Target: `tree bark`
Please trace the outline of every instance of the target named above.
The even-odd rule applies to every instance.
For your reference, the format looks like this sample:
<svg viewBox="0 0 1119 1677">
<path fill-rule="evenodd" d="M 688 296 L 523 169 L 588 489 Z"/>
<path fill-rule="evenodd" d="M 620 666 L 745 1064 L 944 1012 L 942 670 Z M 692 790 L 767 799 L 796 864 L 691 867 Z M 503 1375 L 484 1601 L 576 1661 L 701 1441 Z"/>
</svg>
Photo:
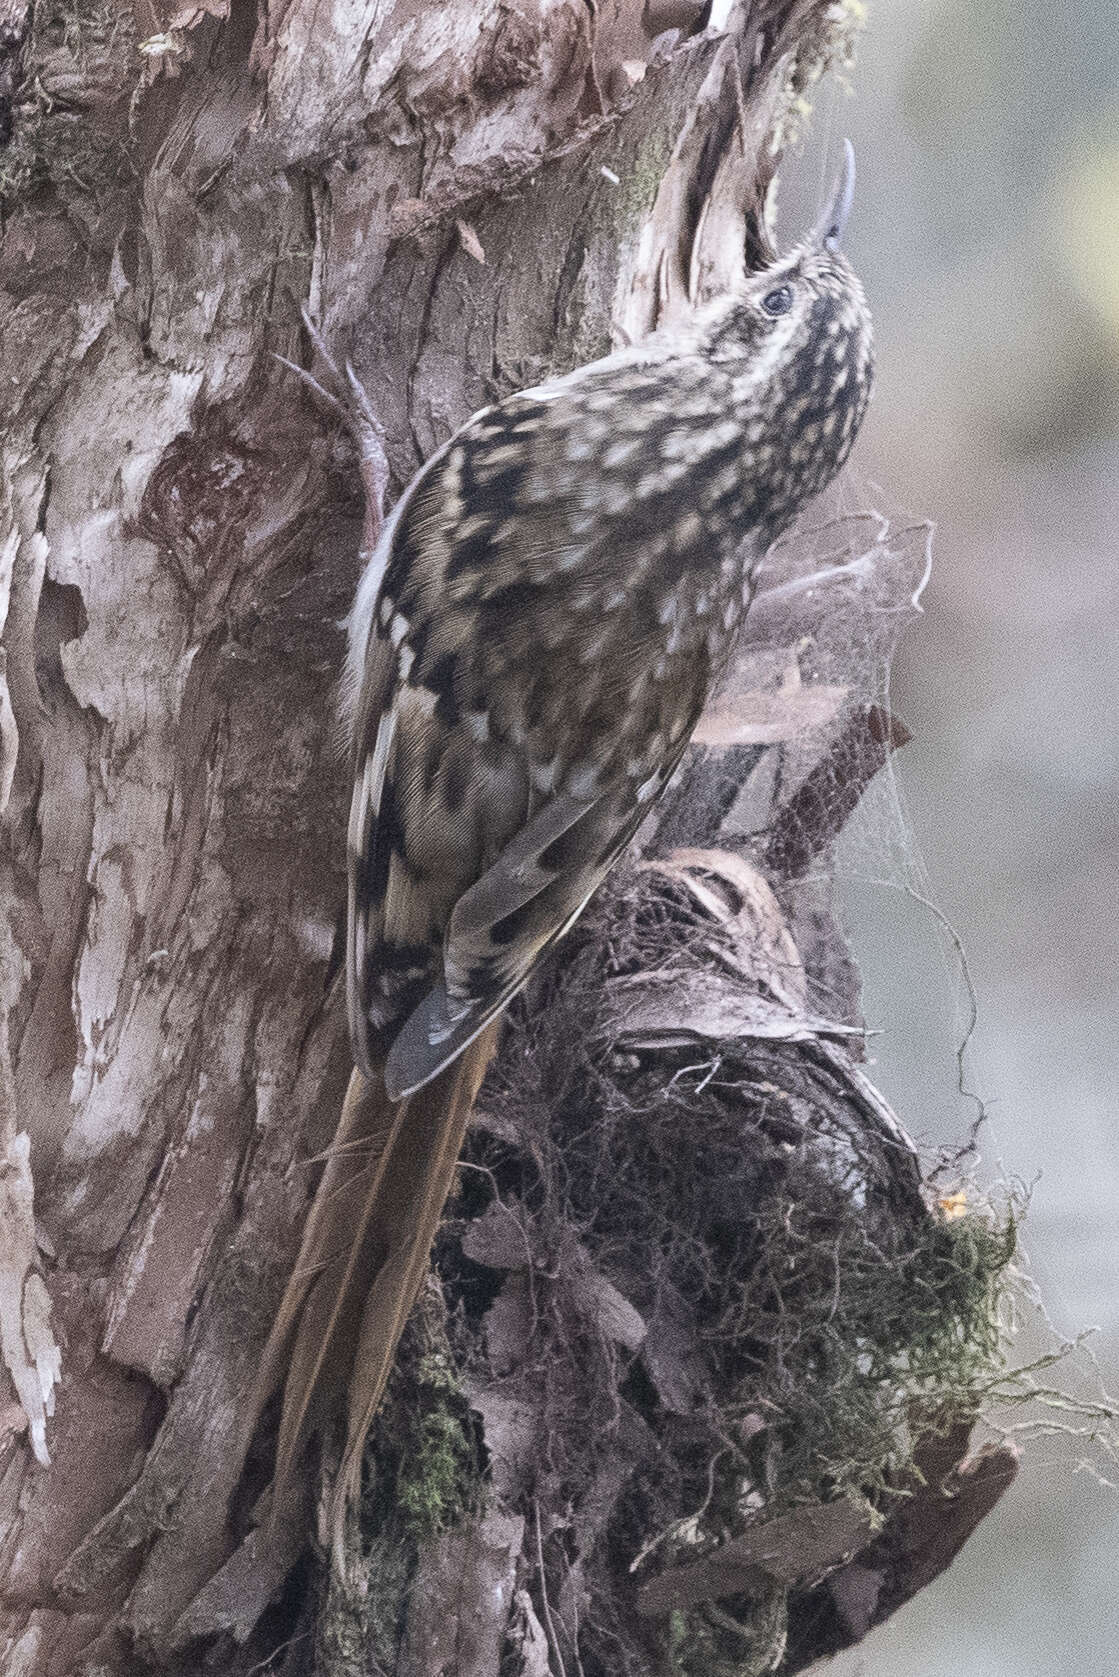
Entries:
<svg viewBox="0 0 1119 1677">
<path fill-rule="evenodd" d="M 602 353 L 721 286 L 766 246 L 759 208 L 804 89 L 851 45 L 848 12 L 817 0 L 755 0 L 705 29 L 707 7 L 684 0 L 309 4 L 150 0 L 5 0 L 0 7 L 0 445 L 0 791 L 4 799 L 0 939 L 0 1478 L 0 1665 L 14 1675 L 394 1671 L 405 1677 L 684 1668 L 679 1613 L 713 1594 L 682 1559 L 632 1576 L 617 1520 L 653 1438 L 619 1366 L 636 1367 L 654 1306 L 588 1246 L 589 1215 L 547 1187 L 570 1115 L 558 1022 L 599 1018 L 612 1078 L 671 1081 L 689 1059 L 730 1057 L 793 1098 L 884 1140 L 877 1183 L 904 1220 L 925 1216 L 913 1154 L 844 1045 L 857 1023 L 857 986 L 815 870 L 862 788 L 900 737 L 809 594 L 781 594 L 797 575 L 828 567 L 868 669 L 879 671 L 922 566 L 893 533 L 851 525 L 776 558 L 746 664 L 644 848 L 648 872 L 626 875 L 517 1015 L 463 1178 L 494 1183 L 448 1226 L 445 1287 L 424 1295 L 373 1455 L 370 1492 L 341 1576 L 303 1558 L 315 1497 L 281 1529 L 259 1522 L 268 1438 L 246 1455 L 241 1416 L 349 1069 L 343 1022 L 328 985 L 342 870 L 344 772 L 334 747 L 333 696 L 362 523 L 352 452 L 337 424 L 276 357 L 308 363 L 300 304 L 360 372 L 385 427 L 395 493 L 449 430 L 485 401 Z M 735 1599 L 807 1603 L 769 1643 L 755 1625 L 707 1668 L 788 1670 L 862 1632 L 908 1591 L 878 1528 L 839 1521 L 807 1568 L 723 1554 Z M 683 989 L 609 955 L 642 891 L 675 906 L 686 949 L 718 943 L 719 983 L 699 959 Z M 531 1385 L 541 1311 L 559 1338 L 586 1339 L 592 1405 L 563 1384 Z M 696 1374 L 686 1331 L 672 1340 L 663 1290 L 662 1357 L 644 1369 L 666 1413 Z M 562 1407 L 599 1430 L 582 1476 L 545 1461 Z M 399 1464 L 415 1456 L 445 1475 L 410 1488 Z M 956 1548 L 970 1527 L 952 1483 Z M 932 1491 L 963 1461 L 966 1427 Z M 647 1542 L 674 1511 L 649 1505 Z M 589 1604 L 607 1630 L 582 1635 Z"/>
</svg>

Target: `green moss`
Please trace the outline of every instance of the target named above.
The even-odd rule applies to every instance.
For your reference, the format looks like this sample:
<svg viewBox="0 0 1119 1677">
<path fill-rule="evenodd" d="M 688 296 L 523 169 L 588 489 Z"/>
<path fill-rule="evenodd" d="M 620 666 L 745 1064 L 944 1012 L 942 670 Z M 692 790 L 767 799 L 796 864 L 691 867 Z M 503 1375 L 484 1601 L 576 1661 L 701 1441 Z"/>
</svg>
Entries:
<svg viewBox="0 0 1119 1677">
<path fill-rule="evenodd" d="M 350 1615 L 337 1614 L 336 1641 L 340 1636 L 364 1650 L 355 1670 L 392 1670 L 410 1585 L 420 1550 L 479 1505 L 483 1476 L 478 1444 L 469 1406 L 455 1376 L 445 1337 L 441 1308 L 431 1297 L 409 1325 L 386 1397 L 367 1444 L 365 1479 L 360 1519 L 363 1585 Z"/>
<path fill-rule="evenodd" d="M 451 1527 L 461 1515 L 476 1504 L 481 1472 L 469 1405 L 455 1378 L 446 1348 L 429 1346 L 416 1356 L 412 1346 L 402 1354 L 367 1449 L 367 1475 L 362 1527 L 370 1531 L 381 1531 L 387 1518 L 396 1527 L 395 1537 L 416 1546 Z"/>
<path fill-rule="evenodd" d="M 613 208 L 615 223 L 619 230 L 619 243 L 623 244 L 639 233 L 656 200 L 672 155 L 675 136 L 663 129 L 657 129 L 646 137 L 619 181 Z"/>
<path fill-rule="evenodd" d="M 397 1482 L 397 1506 L 408 1535 L 418 1543 L 449 1528 L 475 1503 L 479 1481 L 475 1443 L 470 1428 L 466 1402 L 451 1371 L 449 1357 L 442 1350 L 429 1352 L 421 1358 L 412 1395 L 415 1407 L 406 1418 L 406 1443 L 400 1457 Z"/>
<path fill-rule="evenodd" d="M 770 1423 L 747 1454 L 755 1487 L 770 1507 L 843 1495 L 880 1508 L 912 1482 L 912 1453 L 922 1437 L 980 1412 L 985 1394 L 1006 1372 L 1017 1235 L 1017 1210 L 1012 1200 L 1001 1207 L 974 1201 L 962 1215 L 935 1214 L 890 1250 L 884 1250 L 882 1225 L 853 1206 L 843 1220 L 813 1197 L 812 1184 L 802 1180 L 762 1205 L 752 1301 L 738 1300 L 738 1324 L 753 1352 L 748 1403 L 727 1418 L 740 1426 L 750 1414 L 762 1414 Z M 744 1490 L 741 1458 L 728 1457 L 726 1481 L 714 1500 L 715 1513 L 732 1524 Z"/>
<path fill-rule="evenodd" d="M 676 1610 L 671 1616 L 667 1641 L 667 1665 L 673 1677 L 764 1677 L 778 1668 L 784 1655 L 788 1623 L 788 1592 L 776 1583 L 764 1592 L 704 1605 L 687 1612 Z"/>
</svg>

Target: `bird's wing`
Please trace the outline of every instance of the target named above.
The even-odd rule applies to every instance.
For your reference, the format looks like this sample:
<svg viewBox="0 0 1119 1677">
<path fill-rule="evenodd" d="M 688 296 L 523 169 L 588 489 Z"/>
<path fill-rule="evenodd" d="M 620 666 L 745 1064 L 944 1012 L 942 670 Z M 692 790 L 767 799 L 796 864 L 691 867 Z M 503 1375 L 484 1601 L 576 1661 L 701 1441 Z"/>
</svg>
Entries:
<svg viewBox="0 0 1119 1677">
<path fill-rule="evenodd" d="M 629 820 L 630 801 L 619 821 L 613 806 L 554 797 L 526 824 L 481 878 L 463 894 L 453 909 L 446 939 L 443 975 L 402 1024 L 387 1058 L 385 1076 L 390 1095 L 404 1095 L 422 1086 L 461 1052 L 522 986 L 542 952 L 560 937 L 579 914 L 636 822 Z M 609 859 L 600 862 L 600 842 L 604 827 L 609 834 Z"/>
<path fill-rule="evenodd" d="M 468 632 L 462 613 L 450 610 L 445 587 L 448 543 L 440 540 L 456 475 L 448 470 L 448 454 L 485 415 L 484 409 L 430 458 L 395 507 L 362 579 L 350 624 L 350 661 L 343 689 L 343 710 L 351 745 L 352 789 L 347 841 L 348 897 L 346 967 L 350 1035 L 358 1067 L 370 1078 L 380 1057 L 377 1041 L 407 1009 L 408 997 L 431 975 L 448 915 L 477 848 L 481 788 L 474 742 L 460 724 L 449 727 L 436 712 L 436 696 L 426 679 L 421 643 Z"/>
<path fill-rule="evenodd" d="M 555 391 L 522 394 L 474 417 L 425 468 L 385 533 L 379 591 L 372 606 L 354 726 L 354 786 L 349 833 L 348 995 L 356 1059 L 369 1076 L 399 1031 L 385 1078 L 392 1095 L 413 1091 L 451 1060 L 524 982 L 537 956 L 567 928 L 620 852 L 680 755 L 703 700 L 707 671 L 698 658 L 680 689 L 645 690 L 635 713 L 633 697 L 664 637 L 651 593 L 626 563 L 643 550 L 627 531 L 624 495 L 616 496 L 612 523 L 586 501 L 586 402 L 567 403 L 563 381 Z M 641 758 L 645 739 L 660 741 L 648 759 Z"/>
<path fill-rule="evenodd" d="M 550 800 L 518 833 L 484 875 L 460 897 L 452 913 L 445 943 L 444 973 L 398 1030 L 386 1061 L 385 1082 L 391 1097 L 405 1096 L 422 1087 L 468 1046 L 521 988 L 541 955 L 568 931 L 631 838 L 650 804 L 636 803 L 628 784 L 611 796 L 588 802 L 561 795 Z M 665 764 L 657 791 L 671 774 L 680 753 Z"/>
</svg>

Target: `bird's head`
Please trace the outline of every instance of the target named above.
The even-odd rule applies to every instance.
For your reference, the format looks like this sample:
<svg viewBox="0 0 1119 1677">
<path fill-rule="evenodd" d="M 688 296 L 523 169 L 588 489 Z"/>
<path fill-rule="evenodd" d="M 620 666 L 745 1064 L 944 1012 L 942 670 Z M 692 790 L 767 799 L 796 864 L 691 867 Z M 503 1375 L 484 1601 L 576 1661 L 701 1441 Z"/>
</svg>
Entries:
<svg viewBox="0 0 1119 1677">
<path fill-rule="evenodd" d="M 866 410 L 872 388 L 874 364 L 872 324 L 862 287 L 840 247 L 854 192 L 854 152 L 848 140 L 843 167 L 826 210 L 812 233 L 796 248 L 745 280 L 735 296 L 712 315 L 705 351 L 730 379 L 734 406 L 742 418 L 748 454 L 757 476 L 767 482 L 775 522 L 784 523 L 810 497 L 826 486 L 846 460 Z"/>
</svg>

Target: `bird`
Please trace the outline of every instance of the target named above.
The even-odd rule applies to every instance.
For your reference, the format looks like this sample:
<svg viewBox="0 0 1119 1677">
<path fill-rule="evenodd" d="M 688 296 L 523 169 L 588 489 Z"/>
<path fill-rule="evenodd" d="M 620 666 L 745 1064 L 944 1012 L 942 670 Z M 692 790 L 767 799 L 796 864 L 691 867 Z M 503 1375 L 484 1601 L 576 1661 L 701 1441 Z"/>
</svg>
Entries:
<svg viewBox="0 0 1119 1677">
<path fill-rule="evenodd" d="M 366 446 L 367 541 L 340 692 L 353 786 L 347 834 L 346 997 L 354 1071 L 297 1263 L 260 1364 L 255 1412 L 284 1385 L 274 1481 L 279 1497 L 333 1400 L 348 1391 L 346 1440 L 333 1491 L 335 1539 L 345 1501 L 359 1489 L 364 1440 L 383 1394 L 406 1319 L 417 1295 L 503 1009 L 579 915 L 669 781 L 740 635 L 760 558 L 845 462 L 866 411 L 875 369 L 871 318 L 861 285 L 840 246 L 855 188 L 851 143 L 824 216 L 804 241 L 687 318 L 598 360 L 481 408 L 430 456 L 383 521 L 379 501 L 387 477 L 374 414 L 350 367 L 345 371 Z"/>
</svg>

